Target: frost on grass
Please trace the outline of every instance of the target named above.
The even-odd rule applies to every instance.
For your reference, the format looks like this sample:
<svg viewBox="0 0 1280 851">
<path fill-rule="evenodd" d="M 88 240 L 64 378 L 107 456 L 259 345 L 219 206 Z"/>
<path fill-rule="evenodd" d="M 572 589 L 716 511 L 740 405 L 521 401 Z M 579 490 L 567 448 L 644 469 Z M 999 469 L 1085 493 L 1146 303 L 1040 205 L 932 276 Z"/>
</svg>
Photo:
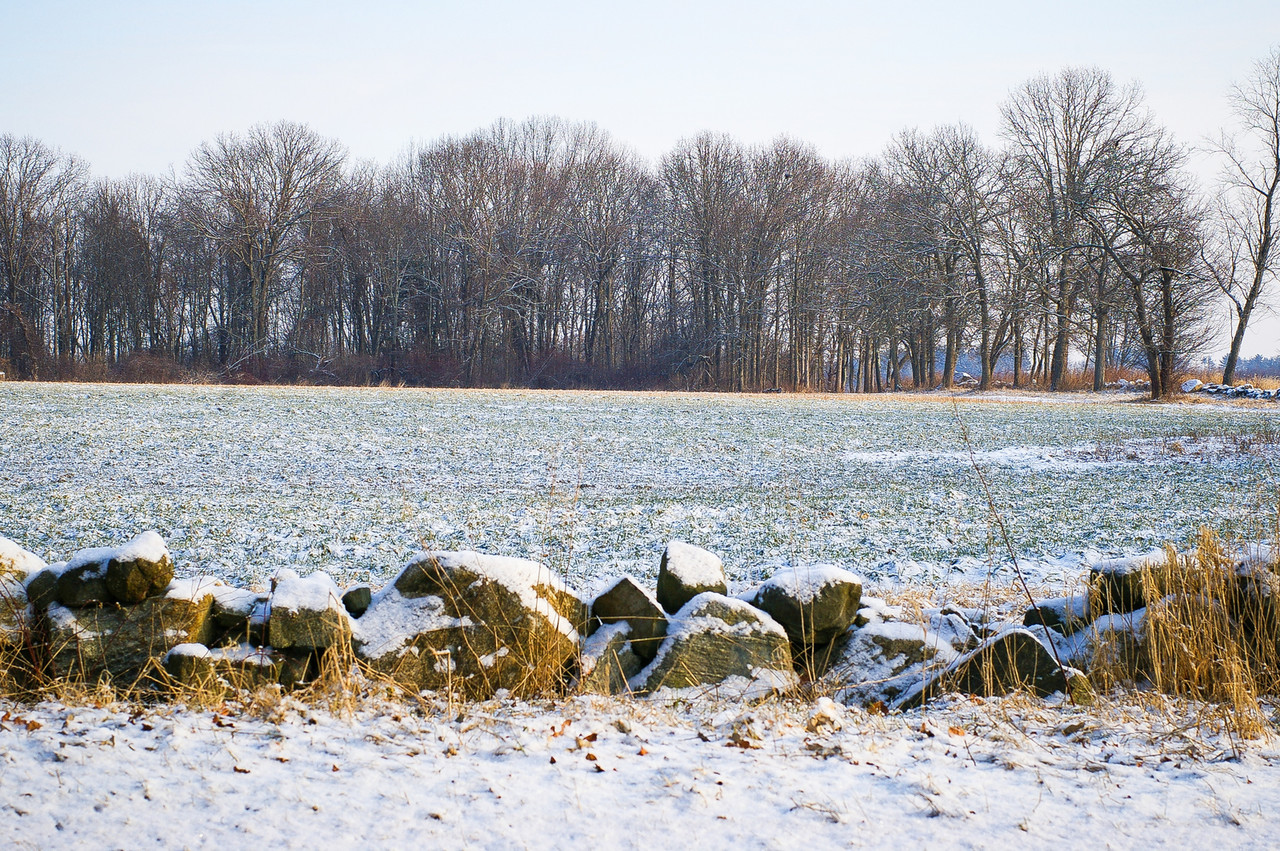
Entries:
<svg viewBox="0 0 1280 851">
<path fill-rule="evenodd" d="M 938 583 L 1012 577 L 1007 554 L 991 544 L 991 514 L 972 462 L 982 467 L 1023 569 L 1034 581 L 1063 582 L 1079 577 L 1087 560 L 1140 553 L 1166 540 L 1183 542 L 1203 524 L 1257 540 L 1248 518 L 1262 516 L 1280 484 L 1275 464 L 1278 412 L 1204 406 L 1153 406 L 1063 398 L 1053 404 L 946 402 L 882 398 L 282 388 L 0 384 L 0 440 L 6 448 L 0 471 L 0 533 L 50 562 L 111 541 L 125 529 L 154 528 L 166 539 L 180 575 L 210 574 L 239 582 L 263 582 L 281 565 L 305 574 L 322 568 L 342 584 L 385 581 L 421 549 L 477 550 L 538 560 L 584 589 L 601 577 L 627 573 L 653 581 L 658 547 L 672 539 L 693 540 L 724 558 L 732 591 L 796 564 L 824 562 L 857 569 L 870 583 Z M 960 438 L 958 416 L 969 432 L 975 459 Z"/>
</svg>

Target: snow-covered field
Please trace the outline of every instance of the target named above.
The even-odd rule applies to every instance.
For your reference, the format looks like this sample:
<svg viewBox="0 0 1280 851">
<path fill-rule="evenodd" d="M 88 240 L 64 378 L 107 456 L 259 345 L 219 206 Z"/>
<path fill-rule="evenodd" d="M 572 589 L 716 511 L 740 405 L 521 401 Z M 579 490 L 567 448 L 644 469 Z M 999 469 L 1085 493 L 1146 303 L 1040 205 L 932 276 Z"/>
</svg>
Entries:
<svg viewBox="0 0 1280 851">
<path fill-rule="evenodd" d="M 1026 848 L 1276 847 L 1280 831 L 1274 812 L 1280 781 L 1280 749 L 1275 741 L 1248 743 L 1237 753 L 1230 742 L 1199 730 L 1193 710 L 1147 712 L 1134 705 L 1092 709 L 1035 706 L 1024 698 L 980 702 L 960 700 L 900 716 L 872 716 L 858 710 L 771 703 L 752 708 L 713 704 L 680 709 L 634 702 L 578 699 L 550 707 L 495 702 L 470 707 L 460 720 L 439 711 L 368 709 L 348 718 L 286 707 L 269 718 L 167 709 L 133 713 L 123 708 L 5 707 L 0 722 L 0 832 L 12 847 L 37 849 L 162 847 L 437 848 Z"/>
<path fill-rule="evenodd" d="M 237 581 L 259 579 L 278 567 L 327 571 L 339 581 L 388 579 L 417 549 L 469 548 L 545 561 L 585 591 L 606 574 L 654 575 L 662 544 L 679 537 L 720 553 L 732 580 L 756 581 L 793 560 L 841 564 L 881 584 L 981 581 L 990 567 L 1007 577 L 1007 556 L 993 534 L 980 469 L 1025 569 L 1048 584 L 1076 576 L 1083 559 L 1143 552 L 1164 541 L 1184 542 L 1202 524 L 1251 536 L 1250 523 L 1274 509 L 1279 475 L 1280 411 L 1200 405 L 1152 406 L 1118 395 L 1015 398 L 883 397 L 389 390 L 32 384 L 0 384 L 0 533 L 53 562 L 80 548 L 121 542 L 144 528 L 159 531 L 172 550 L 180 576 L 206 573 Z"/>
<path fill-rule="evenodd" d="M 739 587 L 793 561 L 834 563 L 867 575 L 878 587 L 961 584 L 1010 575 L 979 475 L 1034 583 L 1053 587 L 1078 575 L 1088 560 L 1184 541 L 1202 524 L 1253 539 L 1273 520 L 1280 481 L 1280 412 L 1206 405 L 1143 405 L 1126 396 L 889 398 L 0 384 L 0 533 L 52 561 L 153 528 L 167 540 L 180 576 L 210 573 L 232 581 L 260 580 L 275 568 L 324 569 L 339 581 L 388 579 L 419 548 L 469 548 L 547 561 L 582 591 L 623 570 L 652 578 L 664 542 L 681 537 L 719 553 Z M 0 701 L 0 835 L 17 847 L 433 847 L 454 848 L 677 847 L 735 848 L 1142 847 L 1193 842 L 1220 848 L 1280 845 L 1280 736 L 1242 743 L 1212 729 L 1204 709 L 1185 702 L 1147 708 L 1130 697 L 1086 708 L 1016 697 L 983 701 L 955 697 L 897 716 L 792 700 L 749 706 L 718 699 L 675 704 L 598 698 L 415 707 L 367 700 L 345 717 L 282 699 L 274 706 L 204 710 L 75 702 L 20 705 Z"/>
</svg>

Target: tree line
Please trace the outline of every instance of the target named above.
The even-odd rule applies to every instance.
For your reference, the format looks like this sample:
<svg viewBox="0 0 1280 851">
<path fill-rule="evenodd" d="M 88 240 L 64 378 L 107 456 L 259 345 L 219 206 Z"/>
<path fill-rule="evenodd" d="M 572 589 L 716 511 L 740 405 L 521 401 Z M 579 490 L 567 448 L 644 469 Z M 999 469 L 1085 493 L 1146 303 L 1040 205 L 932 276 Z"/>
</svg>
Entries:
<svg viewBox="0 0 1280 851">
<path fill-rule="evenodd" d="M 1247 327 L 1276 276 L 1274 207 L 1280 175 L 1280 55 L 1277 48 L 1230 95 L 1238 123 L 1213 144 L 1224 169 L 1216 186 L 1199 188 L 1187 171 L 1189 151 L 1154 119 L 1137 88 L 1120 86 L 1102 69 L 1074 68 L 1028 80 L 1003 103 L 1001 146 L 988 146 L 964 125 L 901 132 L 878 157 L 837 162 L 788 137 L 756 148 L 710 132 L 683 141 L 651 165 L 593 125 L 537 117 L 423 144 L 386 166 L 352 162 L 340 144 L 294 122 L 262 125 L 199 145 L 178 176 L 93 180 L 85 163 L 35 139 L 0 134 L 0 369 L 20 378 L 82 376 L 103 370 L 184 370 L 228 379 L 492 386 L 676 387 L 737 390 L 774 388 L 861 392 L 950 385 L 961 355 L 977 358 L 982 389 L 1003 373 L 1016 385 L 1064 388 L 1069 355 L 1083 356 L 1096 389 L 1117 367 L 1145 369 L 1155 398 L 1169 392 L 1180 369 L 1204 352 L 1212 310 L 1229 304 L 1234 330 L 1223 381 L 1231 382 Z"/>
</svg>

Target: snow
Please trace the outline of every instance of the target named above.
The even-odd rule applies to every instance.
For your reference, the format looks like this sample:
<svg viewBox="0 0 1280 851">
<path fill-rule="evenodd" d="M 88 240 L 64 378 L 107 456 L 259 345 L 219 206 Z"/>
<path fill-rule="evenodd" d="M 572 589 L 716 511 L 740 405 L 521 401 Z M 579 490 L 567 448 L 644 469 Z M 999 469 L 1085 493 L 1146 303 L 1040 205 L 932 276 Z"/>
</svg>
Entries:
<svg viewBox="0 0 1280 851">
<path fill-rule="evenodd" d="M 456 619 L 444 613 L 444 601 L 436 595 L 405 599 L 392 584 L 373 595 L 370 607 L 363 616 L 352 621 L 353 639 L 366 658 L 381 658 L 394 653 L 404 653 L 407 645 L 416 635 L 435 630 L 471 626 L 470 618 Z"/>
<path fill-rule="evenodd" d="M 285 569 L 278 572 L 273 583 L 274 587 L 270 599 L 270 607 L 295 612 L 322 612 L 335 608 L 345 612 L 341 602 L 341 592 L 330 576 L 323 572 L 316 572 L 304 578 L 298 576 L 294 571 Z"/>
<path fill-rule="evenodd" d="M 156 531 L 145 531 L 136 536 L 128 542 L 117 549 L 115 558 L 120 561 L 140 561 L 160 562 L 169 557 L 169 552 L 164 541 Z"/>
<path fill-rule="evenodd" d="M 163 540 L 155 531 L 147 531 L 139 534 L 124 545 L 113 547 L 95 547 L 78 550 L 67 562 L 64 570 L 73 570 L 93 564 L 99 564 L 101 569 L 95 572 L 104 575 L 107 564 L 112 560 L 124 561 L 143 560 L 158 562 L 170 554 Z"/>
<path fill-rule="evenodd" d="M 182 657 L 207 658 L 211 658 L 211 652 L 209 648 L 202 644 L 196 643 L 183 643 L 175 646 L 166 653 L 163 660 L 163 664 L 168 665 L 171 658 Z"/>
<path fill-rule="evenodd" d="M 787 596 L 801 604 L 810 604 L 817 600 L 825 589 L 831 586 L 841 584 L 855 584 L 861 586 L 864 581 L 861 577 L 837 566 L 825 564 L 803 565 L 784 568 L 773 574 L 762 587 L 774 587 L 786 592 Z"/>
<path fill-rule="evenodd" d="M 25 550 L 13 541 L 4 537 L 0 537 L 0 577 L 12 571 L 20 574 L 20 579 L 46 567 L 45 561 L 38 556 Z"/>
<path fill-rule="evenodd" d="M 698 846 L 713 848 L 807 847 L 1131 847 L 1182 844 L 1215 847 L 1270 847 L 1280 842 L 1280 823 L 1272 817 L 1280 773 L 1280 750 L 1274 740 L 1236 742 L 1204 730 L 1193 712 L 1138 703 L 1100 709 L 1034 708 L 1016 699 L 955 702 L 891 717 L 838 709 L 838 723 L 812 724 L 820 704 L 690 707 L 582 698 L 553 709 L 499 700 L 457 712 L 372 708 L 346 718 L 299 708 L 285 699 L 268 715 L 131 707 L 1 706 L 6 769 L 0 775 L 0 832 L 18 847 L 98 847 L 331 847 L 356 841 L 375 847 L 645 848 Z"/>
<path fill-rule="evenodd" d="M 685 587 L 701 587 L 714 586 L 725 581 L 725 577 L 722 560 L 717 555 L 702 548 L 679 540 L 671 540 L 666 546 L 666 569 Z"/>
</svg>

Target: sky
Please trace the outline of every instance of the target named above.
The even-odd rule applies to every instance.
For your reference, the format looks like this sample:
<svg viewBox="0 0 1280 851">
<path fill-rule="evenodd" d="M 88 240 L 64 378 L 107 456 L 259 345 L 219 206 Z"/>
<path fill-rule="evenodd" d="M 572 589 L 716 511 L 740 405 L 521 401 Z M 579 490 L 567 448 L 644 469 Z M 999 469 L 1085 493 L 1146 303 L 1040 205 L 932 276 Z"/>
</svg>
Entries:
<svg viewBox="0 0 1280 851">
<path fill-rule="evenodd" d="M 201 2 L 60 2 L 56 0 L 0 0 L 0 132 L 34 136 L 88 161 L 97 176 L 180 172 L 193 148 L 221 132 L 241 132 L 260 121 L 297 120 L 343 142 L 354 159 L 389 162 L 415 143 L 485 127 L 498 119 L 548 115 L 596 123 L 654 162 L 679 140 L 705 130 L 727 133 L 750 145 L 788 134 L 834 158 L 875 156 L 902 129 L 965 121 L 993 145 L 999 142 L 1000 104 L 1026 79 L 1074 65 L 1100 66 L 1121 83 L 1139 83 L 1155 116 L 1186 144 L 1199 146 L 1231 122 L 1226 94 L 1280 39 L 1280 4 L 1274 0 L 1127 2 L 878 2 L 658 0 L 636 3 L 471 0 L 467 2 L 208 0 Z M 1273 316 L 1249 334 L 1246 353 L 1280 354 L 1280 320 Z M 1193 168 L 1205 184 L 1217 169 L 1208 155 L 1197 154 Z"/>
</svg>

